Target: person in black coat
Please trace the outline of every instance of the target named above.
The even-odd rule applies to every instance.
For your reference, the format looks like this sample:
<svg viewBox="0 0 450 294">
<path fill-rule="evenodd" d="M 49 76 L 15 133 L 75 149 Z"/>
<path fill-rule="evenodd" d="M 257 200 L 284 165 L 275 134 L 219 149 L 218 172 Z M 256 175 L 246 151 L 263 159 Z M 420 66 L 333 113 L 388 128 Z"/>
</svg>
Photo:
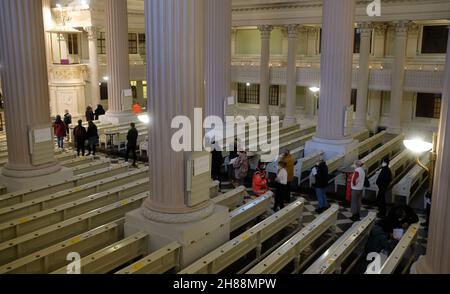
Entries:
<svg viewBox="0 0 450 294">
<path fill-rule="evenodd" d="M 131 128 L 127 135 L 127 148 L 125 157 L 125 161 L 128 162 L 129 154 L 131 152 L 132 152 L 133 158 L 133 167 L 137 167 L 136 166 L 137 157 L 136 159 L 137 140 L 139 135 L 134 122 L 130 124 Z"/>
<path fill-rule="evenodd" d="M 392 182 L 392 173 L 389 167 L 389 160 L 385 159 L 382 164 L 382 168 L 379 175 L 376 183 L 379 189 L 376 202 L 378 207 L 379 214 L 377 215 L 380 217 L 384 217 L 386 214 L 386 194 Z"/>
<path fill-rule="evenodd" d="M 327 199 L 326 190 L 328 186 L 328 180 L 329 175 L 328 172 L 328 167 L 325 161 L 323 160 L 322 160 L 314 167 L 313 174 L 315 177 L 315 182 L 313 186 L 315 190 L 317 198 L 319 203 L 319 207 L 316 211 L 317 213 L 321 213 L 325 211 L 329 207 Z"/>
<path fill-rule="evenodd" d="M 105 111 L 102 105 L 98 104 L 100 105 L 97 105 L 97 108 L 94 113 L 95 119 L 95 120 L 99 120 L 99 117 L 103 115 L 105 115 L 106 112 Z"/>
<path fill-rule="evenodd" d="M 85 127 L 83 127 L 82 122 L 82 120 L 79 120 L 78 123 L 77 127 L 74 128 L 73 135 L 74 141 L 76 144 L 77 151 L 77 155 L 80 156 L 80 151 L 83 157 L 84 155 L 85 157 L 85 144 L 86 136 L 87 132 Z"/>
<path fill-rule="evenodd" d="M 212 179 L 220 181 L 220 173 L 223 162 L 223 159 L 222 152 L 218 150 L 220 148 L 217 146 L 215 141 L 212 142 L 213 150 L 211 151 L 212 157 L 212 172 L 211 170 Z"/>
<path fill-rule="evenodd" d="M 93 111 L 92 107 L 88 106 L 86 110 L 86 111 L 85 115 L 86 119 L 87 122 L 92 121 L 95 119 L 95 115 Z"/>
<path fill-rule="evenodd" d="M 98 132 L 97 126 L 91 121 L 89 121 L 89 123 L 86 136 L 88 141 L 88 152 L 87 156 L 91 155 L 92 154 L 94 157 L 96 153 L 96 146 L 98 142 L 99 137 Z"/>
</svg>

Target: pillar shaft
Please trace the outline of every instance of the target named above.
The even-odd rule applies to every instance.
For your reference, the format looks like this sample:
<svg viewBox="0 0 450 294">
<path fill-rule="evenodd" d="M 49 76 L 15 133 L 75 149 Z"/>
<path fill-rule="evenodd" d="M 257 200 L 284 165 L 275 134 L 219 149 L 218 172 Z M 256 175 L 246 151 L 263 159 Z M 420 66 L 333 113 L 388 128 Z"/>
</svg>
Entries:
<svg viewBox="0 0 450 294">
<path fill-rule="evenodd" d="M 401 133 L 402 129 L 401 123 L 402 113 L 402 106 L 404 89 L 405 71 L 405 63 L 407 39 L 407 34 L 408 22 L 402 21 L 395 24 L 395 44 L 394 63 L 392 71 L 392 86 L 391 90 L 390 113 L 390 125 L 388 131 L 395 134 Z"/>
<path fill-rule="evenodd" d="M 97 42 L 97 37 L 98 31 L 96 27 L 87 27 L 86 30 L 88 33 L 89 60 L 90 78 L 91 105 L 94 107 L 100 103 L 99 75 L 98 62 Z"/>
<path fill-rule="evenodd" d="M 450 210 L 450 187 L 449 183 L 450 179 L 450 107 L 449 103 L 450 95 L 450 38 L 448 47 L 444 83 L 443 98 L 437 153 L 438 151 L 435 173 L 430 222 L 426 256 L 420 259 L 413 267 L 417 273 L 428 274 L 450 274 L 450 214 L 448 213 Z"/>
<path fill-rule="evenodd" d="M 261 48 L 260 71 L 260 116 L 269 116 L 269 100 L 270 78 L 270 38 L 273 27 L 269 25 L 264 25 L 259 27 L 261 35 Z"/>
<path fill-rule="evenodd" d="M 29 131 L 32 126 L 51 127 L 49 104 L 49 93 L 44 34 L 42 0 L 1 0 L 0 5 L 0 44 L 4 44 L 0 53 L 0 70 L 5 101 L 5 115 L 8 151 L 8 163 L 3 171 L 3 175 L 14 177 L 31 177 L 43 175 L 59 170 L 56 160 L 44 166 L 34 166 L 31 157 L 32 152 L 29 142 Z M 53 143 L 49 143 L 48 154 L 42 155 L 54 160 Z"/>
<path fill-rule="evenodd" d="M 287 87 L 286 108 L 286 112 L 284 120 L 284 126 L 288 127 L 296 123 L 296 100 L 297 78 L 297 73 L 296 58 L 297 52 L 298 30 L 298 25 L 295 24 L 286 26 L 288 37 L 288 46 L 287 69 Z"/>
<path fill-rule="evenodd" d="M 332 0 L 324 0 L 323 17 L 323 27 L 321 63 L 321 92 L 319 105 L 318 138 L 330 140 L 340 140 L 347 139 L 344 135 L 344 127 L 345 113 L 346 109 L 350 104 L 352 77 L 353 44 L 354 40 L 354 23 L 355 1 L 351 0 L 338 1 Z"/>
<path fill-rule="evenodd" d="M 225 99 L 231 95 L 231 4 L 231 0 L 209 0 L 205 2 L 205 43 L 206 47 L 205 54 L 206 59 L 205 64 L 205 98 L 206 108 L 205 112 L 207 116 L 215 116 L 224 117 L 224 105 Z"/>
<path fill-rule="evenodd" d="M 367 128 L 367 116 L 368 94 L 369 78 L 370 74 L 369 63 L 370 55 L 371 35 L 372 29 L 371 24 L 367 23 L 362 23 L 358 25 L 361 37 L 361 42 L 359 58 L 358 84 L 357 89 L 357 104 L 355 124 L 354 124 L 357 129 L 363 129 Z"/>
<path fill-rule="evenodd" d="M 123 90 L 130 89 L 129 74 L 128 36 L 128 24 L 127 1 L 110 0 L 106 0 L 106 33 L 107 67 L 109 79 L 108 84 L 108 96 L 109 114 L 121 113 L 124 109 L 123 100 Z"/>
<path fill-rule="evenodd" d="M 194 213 L 203 210 L 205 204 L 201 204 L 197 207 L 187 207 L 186 196 L 187 152 L 175 152 L 171 143 L 173 134 L 177 131 L 171 128 L 172 120 L 178 116 L 185 116 L 189 118 L 194 129 L 194 108 L 205 108 L 204 85 L 204 0 L 154 0 L 146 2 L 147 55 L 150 59 L 147 65 L 147 75 L 149 83 L 149 108 L 152 121 L 149 137 L 151 170 L 152 196 L 144 204 L 143 209 L 146 213 L 147 217 L 152 218 L 159 214 L 171 214 L 178 215 Z"/>
</svg>

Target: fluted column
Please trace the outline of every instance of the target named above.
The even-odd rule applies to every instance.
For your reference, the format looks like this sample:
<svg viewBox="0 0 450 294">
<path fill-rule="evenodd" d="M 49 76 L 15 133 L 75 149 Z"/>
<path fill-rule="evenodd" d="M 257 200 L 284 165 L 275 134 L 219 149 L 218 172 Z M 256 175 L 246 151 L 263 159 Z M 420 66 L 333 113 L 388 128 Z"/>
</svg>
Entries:
<svg viewBox="0 0 450 294">
<path fill-rule="evenodd" d="M 321 90 L 319 103 L 318 138 L 329 140 L 338 140 L 347 139 L 344 134 L 345 116 L 345 110 L 350 105 L 352 78 L 353 45 L 354 39 L 354 23 L 355 1 L 351 0 L 338 1 L 334 0 L 324 0 L 323 17 L 321 67 Z"/>
<path fill-rule="evenodd" d="M 357 89 L 356 117 L 354 125 L 357 130 L 367 129 L 367 116 L 368 94 L 369 79 L 370 71 L 369 67 L 370 51 L 371 41 L 372 25 L 369 23 L 360 23 L 358 27 L 361 37 L 359 60 L 358 82 Z"/>
<path fill-rule="evenodd" d="M 387 28 L 388 28 L 386 24 L 382 23 L 376 23 L 374 24 L 373 25 L 374 29 L 374 33 L 373 56 L 377 58 L 383 58 L 385 55 L 385 44 Z"/>
<path fill-rule="evenodd" d="M 89 61 L 90 79 L 91 105 L 94 107 L 100 103 L 100 99 L 99 76 L 98 61 L 97 42 L 97 37 L 98 31 L 96 27 L 91 26 L 84 29 L 88 32 Z"/>
<path fill-rule="evenodd" d="M 286 127 L 294 125 L 296 122 L 296 99 L 297 77 L 297 73 L 296 58 L 297 52 L 298 30 L 298 25 L 292 24 L 286 27 L 287 32 L 288 36 L 288 46 L 287 69 L 287 87 L 286 108 L 286 112 L 283 125 Z"/>
<path fill-rule="evenodd" d="M 205 18 L 206 23 L 205 28 L 205 38 L 206 48 L 205 55 L 206 59 L 205 64 L 205 84 L 206 116 L 215 116 L 224 117 L 224 105 L 225 99 L 231 95 L 231 29 L 231 0 L 209 0 L 205 2 Z"/>
<path fill-rule="evenodd" d="M 172 120 L 178 116 L 188 116 L 194 127 L 194 108 L 205 108 L 204 90 L 204 24 L 205 0 L 153 0 L 145 2 L 147 39 L 147 55 L 150 59 L 147 65 L 147 74 L 150 86 L 149 97 L 149 108 L 152 119 L 151 130 L 149 134 L 151 171 L 151 197 L 144 203 L 143 211 L 147 218 L 159 221 L 164 220 L 166 215 L 177 215 L 178 220 L 183 215 L 201 219 L 212 213 L 213 207 L 208 201 L 194 207 L 188 207 L 186 199 L 187 194 L 186 177 L 188 171 L 186 165 L 188 157 L 187 152 L 175 152 L 171 144 L 172 136 L 176 131 L 171 128 Z"/>
<path fill-rule="evenodd" d="M 123 99 L 123 90 L 130 89 L 129 72 L 128 38 L 128 24 L 127 1 L 110 0 L 106 0 L 106 33 L 107 67 L 109 79 L 108 84 L 108 101 L 109 109 L 108 114 L 119 114 L 124 110 Z M 127 108 L 131 108 L 131 105 L 127 105 Z"/>
<path fill-rule="evenodd" d="M 392 71 L 391 102 L 390 100 L 390 125 L 388 129 L 388 133 L 398 134 L 402 132 L 401 117 L 402 119 L 402 106 L 404 89 L 405 73 L 405 63 L 407 39 L 408 22 L 404 21 L 395 23 L 395 44 L 394 63 Z"/>
<path fill-rule="evenodd" d="M 418 260 L 412 267 L 413 272 L 421 274 L 450 274 L 450 212 L 450 184 L 450 177 L 450 107 L 449 103 L 450 95 L 450 40 L 449 38 L 445 73 L 441 115 L 437 153 L 438 153 L 435 172 L 430 221 L 426 255 Z"/>
<path fill-rule="evenodd" d="M 5 101 L 5 115 L 8 151 L 8 164 L 4 167 L 2 174 L 7 177 L 27 178 L 46 175 L 58 171 L 60 167 L 54 158 L 53 142 L 48 142 L 48 150 L 41 155 L 50 160 L 48 164 L 36 166 L 32 163 L 32 152 L 29 142 L 29 131 L 31 127 L 51 128 L 49 104 L 49 93 L 44 34 L 42 0 L 1 0 L 0 5 L 0 44 L 4 44 L 0 53 L 0 70 Z"/>
<path fill-rule="evenodd" d="M 50 34 L 46 32 L 51 29 L 52 25 L 51 1 L 49 0 L 42 0 L 42 4 L 44 29 L 45 42 L 46 50 L 47 64 L 48 66 L 52 65 L 52 57 L 51 48 L 52 44 L 51 43 L 51 39 Z"/>
<path fill-rule="evenodd" d="M 258 27 L 261 34 L 261 48 L 260 71 L 260 116 L 269 116 L 269 100 L 270 78 L 270 38 L 273 27 L 269 25 L 263 25 Z"/>
</svg>

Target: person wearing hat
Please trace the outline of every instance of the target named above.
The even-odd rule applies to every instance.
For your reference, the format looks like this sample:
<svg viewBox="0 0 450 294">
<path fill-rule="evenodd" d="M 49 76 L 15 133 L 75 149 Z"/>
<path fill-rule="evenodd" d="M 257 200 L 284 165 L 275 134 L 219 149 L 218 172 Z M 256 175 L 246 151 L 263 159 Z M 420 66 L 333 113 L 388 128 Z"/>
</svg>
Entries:
<svg viewBox="0 0 450 294">
<path fill-rule="evenodd" d="M 382 218 L 386 216 L 386 193 L 392 182 L 392 173 L 389 166 L 389 159 L 384 159 L 382 163 L 382 167 L 380 173 L 376 182 L 376 186 L 377 185 L 379 190 L 377 196 L 376 202 L 378 207 L 378 216 Z"/>
</svg>

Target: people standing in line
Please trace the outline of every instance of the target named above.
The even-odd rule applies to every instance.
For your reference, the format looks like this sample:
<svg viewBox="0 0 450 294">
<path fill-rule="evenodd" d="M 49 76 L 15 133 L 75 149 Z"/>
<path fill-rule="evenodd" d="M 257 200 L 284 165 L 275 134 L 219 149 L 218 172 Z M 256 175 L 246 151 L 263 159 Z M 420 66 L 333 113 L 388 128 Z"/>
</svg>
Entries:
<svg viewBox="0 0 450 294">
<path fill-rule="evenodd" d="M 362 203 L 362 199 L 365 181 L 366 173 L 363 167 L 363 163 L 360 161 L 356 161 L 355 164 L 356 168 L 353 174 L 351 182 L 351 207 L 352 215 L 351 220 L 355 222 L 360 220 L 360 215 Z"/>
<path fill-rule="evenodd" d="M 91 155 L 91 153 L 94 157 L 96 153 L 96 145 L 97 147 L 99 137 L 98 132 L 97 126 L 95 125 L 93 121 L 89 121 L 88 126 L 87 132 L 88 148 L 88 152 L 87 156 Z"/>
<path fill-rule="evenodd" d="M 252 178 L 252 189 L 254 194 L 259 197 L 265 194 L 269 191 L 268 181 L 268 177 L 266 169 L 266 164 L 259 161 L 257 169 Z"/>
<path fill-rule="evenodd" d="M 88 122 L 90 121 L 94 121 L 95 119 L 95 115 L 91 106 L 88 106 L 86 110 L 85 117 L 86 117 L 86 121 Z"/>
<path fill-rule="evenodd" d="M 239 151 L 239 155 L 236 159 L 233 165 L 235 175 L 235 179 L 237 183 L 238 187 L 244 185 L 246 177 L 247 177 L 249 169 L 249 162 L 246 151 Z"/>
<path fill-rule="evenodd" d="M 279 168 L 275 182 L 276 184 L 275 201 L 273 210 L 276 212 L 279 209 L 283 209 L 284 207 L 284 200 L 288 197 L 289 193 L 288 185 L 288 174 L 286 168 L 286 162 L 283 161 L 279 161 Z"/>
<path fill-rule="evenodd" d="M 282 162 L 283 160 L 286 164 L 286 168 L 288 175 L 288 189 L 290 189 L 292 185 L 294 178 L 294 174 L 295 162 L 294 157 L 293 157 L 288 149 L 285 149 L 287 150 L 283 153 Z M 290 202 L 290 199 L 286 199 L 287 202 Z"/>
<path fill-rule="evenodd" d="M 216 181 L 220 181 L 221 168 L 223 163 L 223 158 L 222 153 L 223 152 L 219 151 L 220 149 L 219 145 L 218 147 L 215 141 L 214 141 L 210 144 L 212 144 L 212 149 L 211 153 L 212 157 L 211 168 L 212 169 L 211 174 L 213 180 Z"/>
<path fill-rule="evenodd" d="M 73 132 L 74 143 L 75 142 L 76 144 L 77 151 L 77 155 L 80 156 L 80 151 L 83 157 L 84 155 L 85 157 L 85 143 L 87 132 L 86 128 L 82 125 L 82 120 L 79 120 L 78 123 L 77 128 L 76 126 Z"/>
<path fill-rule="evenodd" d="M 54 133 L 57 139 L 58 148 L 60 149 L 64 149 L 64 139 L 66 136 L 66 126 L 63 121 L 60 115 L 58 115 L 53 125 L 54 131 Z"/>
<path fill-rule="evenodd" d="M 137 147 L 137 140 L 139 135 L 135 125 L 135 123 L 131 123 L 130 126 L 131 127 L 127 135 L 127 147 L 125 156 L 125 160 L 127 163 L 129 158 L 129 154 L 131 151 L 133 158 L 133 162 L 132 167 L 137 167 L 136 163 L 137 163 L 136 151 Z"/>
<path fill-rule="evenodd" d="M 382 163 L 382 167 L 380 173 L 376 182 L 376 184 L 378 187 L 378 192 L 376 202 L 377 202 L 378 210 L 378 217 L 382 218 L 386 216 L 386 194 L 392 182 L 392 173 L 389 166 L 389 161 L 388 159 L 384 159 Z"/>
<path fill-rule="evenodd" d="M 319 205 L 319 207 L 316 211 L 318 214 L 322 213 L 329 208 L 326 192 L 328 185 L 329 176 L 328 172 L 328 166 L 324 160 L 320 160 L 313 169 L 313 174 L 315 178 L 315 182 L 313 186 L 314 188 Z"/>
<path fill-rule="evenodd" d="M 98 104 L 97 107 L 97 108 L 94 113 L 94 116 L 95 120 L 99 120 L 99 117 L 106 114 L 106 113 L 102 105 Z"/>
<path fill-rule="evenodd" d="M 69 111 L 70 110 L 65 110 L 64 118 L 64 123 L 66 128 L 66 132 L 67 138 L 67 140 L 70 134 L 70 126 L 72 123 L 72 117 Z"/>
</svg>

